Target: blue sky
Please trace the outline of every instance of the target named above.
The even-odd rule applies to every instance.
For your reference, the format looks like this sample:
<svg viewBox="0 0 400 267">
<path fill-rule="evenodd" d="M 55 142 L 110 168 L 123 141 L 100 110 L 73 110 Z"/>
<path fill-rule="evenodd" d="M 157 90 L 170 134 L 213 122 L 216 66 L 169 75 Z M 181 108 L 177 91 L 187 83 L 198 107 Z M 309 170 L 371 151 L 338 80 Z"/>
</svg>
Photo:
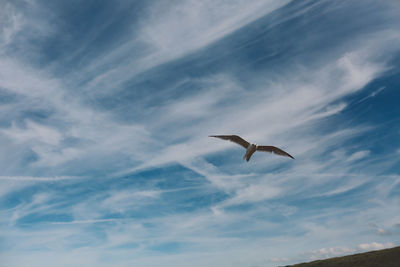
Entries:
<svg viewBox="0 0 400 267">
<path fill-rule="evenodd" d="M 374 1 L 205 0 L 141 1 L 82 1 L 4 0 L 0 6 L 0 266 L 277 266 L 400 245 L 400 104 L 400 3 L 396 0 Z M 249 162 L 242 161 L 244 150 L 233 143 L 207 138 L 211 134 L 238 134 L 253 142 L 278 146 L 295 156 L 295 160 L 257 152 Z"/>
</svg>

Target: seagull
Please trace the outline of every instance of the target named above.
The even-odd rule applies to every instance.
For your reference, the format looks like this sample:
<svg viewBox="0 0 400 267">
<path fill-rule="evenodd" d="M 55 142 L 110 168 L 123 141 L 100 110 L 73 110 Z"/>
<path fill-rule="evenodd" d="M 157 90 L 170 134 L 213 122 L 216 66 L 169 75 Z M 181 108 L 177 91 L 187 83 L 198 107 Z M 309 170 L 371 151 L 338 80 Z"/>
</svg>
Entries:
<svg viewBox="0 0 400 267">
<path fill-rule="evenodd" d="M 293 159 L 294 159 L 294 157 L 277 147 L 273 146 L 262 146 L 252 143 L 250 143 L 245 140 L 239 136 L 237 135 L 212 135 L 208 137 L 213 137 L 231 141 L 240 145 L 246 149 L 246 152 L 243 158 L 247 161 L 249 161 L 254 152 L 259 151 L 269 152 L 272 153 L 283 156 L 289 157 Z"/>
</svg>

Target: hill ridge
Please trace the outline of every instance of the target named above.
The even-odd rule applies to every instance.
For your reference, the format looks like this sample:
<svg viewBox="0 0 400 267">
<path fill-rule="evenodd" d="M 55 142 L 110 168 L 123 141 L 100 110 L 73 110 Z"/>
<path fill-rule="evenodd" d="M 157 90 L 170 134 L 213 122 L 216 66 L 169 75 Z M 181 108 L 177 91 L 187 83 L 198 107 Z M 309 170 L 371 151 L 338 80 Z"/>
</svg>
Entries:
<svg viewBox="0 0 400 267">
<path fill-rule="evenodd" d="M 339 257 L 336 257 L 323 260 L 318 260 L 310 262 L 291 265 L 287 265 L 284 267 L 349 267 L 400 267 L 400 246 L 397 247 L 386 249 L 372 251 Z"/>
</svg>

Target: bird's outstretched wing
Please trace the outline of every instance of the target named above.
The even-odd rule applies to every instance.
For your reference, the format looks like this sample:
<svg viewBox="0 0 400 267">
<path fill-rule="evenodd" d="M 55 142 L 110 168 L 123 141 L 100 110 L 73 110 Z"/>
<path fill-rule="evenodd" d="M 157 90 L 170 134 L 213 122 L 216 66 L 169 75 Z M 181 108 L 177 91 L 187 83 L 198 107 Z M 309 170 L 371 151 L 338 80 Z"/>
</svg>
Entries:
<svg viewBox="0 0 400 267">
<path fill-rule="evenodd" d="M 289 157 L 293 159 L 294 159 L 294 157 L 279 148 L 272 146 L 257 146 L 257 151 L 263 151 L 272 153 L 283 156 Z"/>
<path fill-rule="evenodd" d="M 246 141 L 239 136 L 235 135 L 212 135 L 208 137 L 214 137 L 219 138 L 224 140 L 228 140 L 236 143 L 240 145 L 246 149 L 249 145 L 249 142 Z"/>
</svg>

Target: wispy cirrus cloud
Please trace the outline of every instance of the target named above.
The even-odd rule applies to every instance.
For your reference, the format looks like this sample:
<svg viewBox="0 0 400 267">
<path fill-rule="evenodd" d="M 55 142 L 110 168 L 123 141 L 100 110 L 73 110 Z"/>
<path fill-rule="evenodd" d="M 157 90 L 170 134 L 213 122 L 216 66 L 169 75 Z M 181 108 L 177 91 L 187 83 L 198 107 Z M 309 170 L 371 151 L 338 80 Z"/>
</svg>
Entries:
<svg viewBox="0 0 400 267">
<path fill-rule="evenodd" d="M 188 52 L 201 48 L 252 22 L 265 15 L 288 3 L 290 1 L 254 1 L 250 3 L 243 1 L 228 2 L 223 0 L 221 1 L 176 1 L 176 5 L 171 5 L 160 2 L 151 7 L 149 16 L 145 18 L 146 22 L 141 30 L 141 38 L 157 51 L 154 58 L 158 57 L 161 55 L 169 59 L 172 57 L 181 56 Z"/>
<path fill-rule="evenodd" d="M 101 93 L 109 94 L 109 88 L 116 88 L 136 75 L 200 49 L 220 39 L 236 30 L 281 7 L 290 1 L 271 1 L 254 1 L 250 3 L 243 1 L 228 2 L 224 1 L 203 1 L 199 3 L 195 1 L 177 1 L 173 5 L 157 2 L 151 6 L 138 23 L 139 27 L 135 36 L 127 42 L 122 44 L 103 59 L 94 61 L 87 69 L 93 70 L 104 69 L 104 66 L 114 66 L 96 75 L 87 86 L 88 90 L 95 90 L 99 87 L 105 88 Z M 115 66 L 115 60 L 120 61 L 122 57 L 126 63 Z M 126 61 L 126 54 L 137 49 L 137 53 L 133 53 Z"/>
<path fill-rule="evenodd" d="M 12 41 L 15 35 L 20 29 L 23 23 L 22 21 L 23 19 L 21 15 L 18 11 L 11 3 L 7 2 L 5 2 L 1 12 L 0 27 L 0 53 L 2 53 L 4 48 Z"/>
<path fill-rule="evenodd" d="M 149 266 L 186 266 L 189 261 L 195 266 L 275 265 L 272 261 L 294 262 L 316 257 L 326 257 L 390 246 L 398 243 L 394 229 L 400 218 L 397 214 L 399 178 L 396 174 L 397 154 L 375 137 L 381 134 L 385 125 L 376 127 L 375 115 L 363 110 L 366 101 L 357 101 L 366 88 L 385 88 L 385 96 L 393 92 L 393 85 L 385 78 L 398 70 L 394 62 L 399 40 L 397 20 L 387 6 L 393 2 L 360 4 L 356 2 L 330 3 L 323 1 L 288 2 L 266 1 L 245 2 L 207 1 L 177 1 L 170 5 L 160 2 L 131 6 L 127 3 L 87 3 L 76 10 L 53 4 L 44 9 L 40 1 L 31 1 L 28 9 L 7 4 L 12 9 L 1 32 L 4 40 L 0 60 L 0 132 L 1 204 L 0 232 L 8 246 L 4 249 L 0 246 L 1 256 L 9 266 L 43 265 L 43 259 L 56 265 L 107 266 L 111 264 Z M 251 141 L 280 146 L 296 156 L 294 161 L 259 152 L 249 163 L 241 162 L 243 149 L 231 143 L 208 139 L 208 134 L 239 134 Z M 30 26 L 47 34 L 18 36 L 18 32 L 29 32 Z M 369 121 L 356 120 L 363 114 L 369 114 Z M 32 53 L 33 57 L 20 56 L 16 51 Z M 97 27 L 75 27 L 77 22 Z M 58 16 L 37 16 L 50 11 Z M 344 21 L 348 27 L 332 26 Z M 368 223 L 380 225 L 372 230 Z"/>
<path fill-rule="evenodd" d="M 248 131 L 240 130 L 239 133 L 251 139 L 265 138 L 276 136 L 281 132 L 289 132 L 297 127 L 338 113 L 346 107 L 342 104 L 334 108 L 328 105 L 348 94 L 359 90 L 378 75 L 385 70 L 385 66 L 373 63 L 359 62 L 366 52 L 355 52 L 346 54 L 337 61 L 324 67 L 320 72 L 308 78 L 308 82 L 300 83 L 296 80 L 308 76 L 308 73 L 299 73 L 295 79 L 284 80 L 283 84 L 269 84 L 270 91 L 263 86 L 251 94 L 246 93 L 244 88 L 229 87 L 224 84 L 227 79 L 229 85 L 234 81 L 228 77 L 219 81 L 220 94 L 211 94 L 206 91 L 201 94 L 197 94 L 189 99 L 180 99 L 175 102 L 169 103 L 170 112 L 164 112 L 156 116 L 154 128 L 176 132 L 178 136 L 183 133 L 187 136 L 192 136 L 189 142 L 174 144 L 165 148 L 157 147 L 155 157 L 140 166 L 133 169 L 147 168 L 151 165 L 165 164 L 169 162 L 192 158 L 212 152 L 218 147 L 209 145 L 210 141 L 205 138 L 211 130 L 215 133 L 228 132 L 234 132 L 238 133 L 238 129 L 249 129 Z M 193 112 L 197 113 L 199 119 L 195 126 L 182 124 L 178 131 L 167 126 L 182 121 L 195 119 Z M 223 104 L 231 94 L 235 94 L 236 98 L 240 98 L 240 102 L 233 106 Z M 285 96 L 279 90 L 273 95 L 274 87 L 285 88 Z M 337 72 L 341 73 L 339 81 L 332 79 Z M 261 121 L 266 121 L 269 123 L 262 126 Z M 329 106 L 327 111 L 322 110 L 325 106 Z M 220 146 L 229 147 L 227 143 Z M 226 122 L 221 126 L 220 121 Z M 257 99 L 253 98 L 258 95 Z"/>
<path fill-rule="evenodd" d="M 381 87 L 371 93 L 367 96 L 360 100 L 359 102 L 362 102 L 370 98 L 372 98 L 379 94 L 380 93 L 385 89 L 385 87 Z"/>
<path fill-rule="evenodd" d="M 362 151 L 358 151 L 352 154 L 348 159 L 350 161 L 354 161 L 362 159 L 366 157 L 370 154 L 370 151 L 368 150 L 364 150 Z"/>
</svg>

